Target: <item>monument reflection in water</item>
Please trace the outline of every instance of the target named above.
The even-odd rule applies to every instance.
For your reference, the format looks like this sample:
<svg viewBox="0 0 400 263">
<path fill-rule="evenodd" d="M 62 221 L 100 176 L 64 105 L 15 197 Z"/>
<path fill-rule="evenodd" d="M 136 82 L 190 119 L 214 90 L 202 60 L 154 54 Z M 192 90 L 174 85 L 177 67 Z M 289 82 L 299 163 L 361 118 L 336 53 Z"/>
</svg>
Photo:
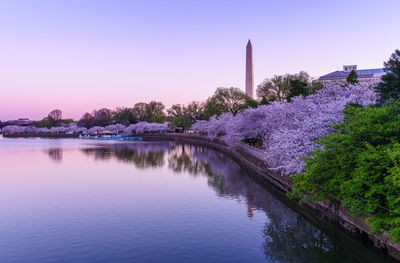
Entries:
<svg viewBox="0 0 400 263">
<path fill-rule="evenodd" d="M 4 182 L 0 194 L 4 204 L 0 208 L 0 262 L 363 262 L 390 261 L 360 245 L 330 237 L 288 207 L 266 189 L 253 181 L 237 163 L 224 154 L 204 147 L 162 142 L 121 143 L 101 145 L 85 145 L 79 142 L 77 146 L 71 145 L 52 148 L 42 145 L 37 149 L 0 151 L 0 163 L 7 177 L 0 177 Z M 8 167 L 18 162 L 17 158 L 27 159 L 25 167 Z M 22 174 L 29 169 L 31 174 Z"/>
</svg>

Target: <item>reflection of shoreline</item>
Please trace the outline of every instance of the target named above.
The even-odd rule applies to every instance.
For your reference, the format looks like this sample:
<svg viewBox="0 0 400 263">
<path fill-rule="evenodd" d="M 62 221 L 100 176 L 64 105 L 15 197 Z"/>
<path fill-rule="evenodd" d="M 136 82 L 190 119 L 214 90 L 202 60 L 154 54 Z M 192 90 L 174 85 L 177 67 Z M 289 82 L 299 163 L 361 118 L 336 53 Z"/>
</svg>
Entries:
<svg viewBox="0 0 400 263">
<path fill-rule="evenodd" d="M 262 211 L 267 217 L 263 232 L 264 241 L 262 245 L 266 259 L 271 262 L 331 262 L 338 259 L 338 254 L 347 262 L 354 262 L 354 258 L 350 258 L 351 254 L 347 253 L 320 230 L 312 225 L 300 215 L 296 213 L 251 179 L 241 168 L 237 163 L 225 154 L 206 147 L 167 142 L 145 142 L 141 143 L 117 144 L 102 147 L 85 149 L 81 150 L 84 154 L 100 161 L 115 159 L 126 163 L 130 163 L 141 169 L 161 167 L 166 166 L 177 174 L 184 173 L 196 177 L 200 176 L 207 177 L 207 184 L 221 197 L 231 199 L 239 203 L 245 204 L 246 208 L 243 212 L 250 218 L 257 217 L 258 211 Z"/>
<path fill-rule="evenodd" d="M 155 168 L 164 166 L 165 162 L 164 157 L 165 153 L 171 149 L 170 143 L 167 142 L 163 143 L 154 143 L 141 142 L 137 143 L 123 143 L 113 144 L 95 147 L 91 148 L 81 149 L 82 152 L 86 155 L 92 157 L 97 161 L 106 161 L 114 158 L 119 161 L 126 163 L 131 163 L 137 168 L 143 169 L 148 168 Z"/>
<path fill-rule="evenodd" d="M 61 148 L 50 148 L 52 149 L 47 149 L 46 151 L 51 160 L 53 160 L 55 162 L 62 162 L 63 158 L 63 149 Z"/>
</svg>

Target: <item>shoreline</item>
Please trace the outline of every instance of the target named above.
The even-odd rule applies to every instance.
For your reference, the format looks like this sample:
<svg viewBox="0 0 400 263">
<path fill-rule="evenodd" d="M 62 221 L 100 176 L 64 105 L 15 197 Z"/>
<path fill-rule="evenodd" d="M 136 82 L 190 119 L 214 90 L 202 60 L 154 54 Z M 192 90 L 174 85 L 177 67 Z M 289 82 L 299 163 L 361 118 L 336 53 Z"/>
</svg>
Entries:
<svg viewBox="0 0 400 263">
<path fill-rule="evenodd" d="M 245 145 L 242 145 L 233 149 L 227 146 L 225 142 L 217 138 L 212 140 L 205 136 L 192 134 L 169 134 L 150 134 L 140 135 L 144 141 L 174 141 L 180 143 L 186 143 L 209 147 L 225 153 L 236 161 L 258 182 L 273 192 L 289 206 L 315 224 L 320 225 L 332 224 L 342 229 L 352 240 L 356 240 L 367 246 L 373 246 L 377 251 L 386 253 L 395 259 L 400 261 L 400 244 L 392 242 L 390 237 L 385 233 L 380 236 L 377 236 L 370 233 L 370 228 L 365 222 L 363 217 L 357 218 L 351 214 L 347 208 L 343 208 L 339 204 L 332 202 L 304 203 L 301 207 L 296 200 L 289 199 L 285 194 L 291 191 L 291 181 L 287 176 L 283 176 L 269 169 L 256 148 Z M 331 233 L 336 235 L 337 233 Z"/>
</svg>

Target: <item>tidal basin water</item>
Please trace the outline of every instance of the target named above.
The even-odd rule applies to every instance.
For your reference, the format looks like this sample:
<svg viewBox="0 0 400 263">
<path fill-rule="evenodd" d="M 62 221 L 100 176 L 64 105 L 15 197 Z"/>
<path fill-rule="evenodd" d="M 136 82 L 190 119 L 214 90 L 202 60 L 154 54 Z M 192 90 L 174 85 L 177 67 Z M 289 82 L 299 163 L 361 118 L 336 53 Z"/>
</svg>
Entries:
<svg viewBox="0 0 400 263">
<path fill-rule="evenodd" d="M 74 139 L 9 139 L 0 137 L 0 262 L 211 262 L 388 262 L 392 260 L 370 250 L 359 243 L 350 241 L 339 231 L 322 230 L 291 209 L 267 189 L 259 185 L 235 162 L 224 154 L 204 147 L 164 142 L 103 142 Z"/>
</svg>

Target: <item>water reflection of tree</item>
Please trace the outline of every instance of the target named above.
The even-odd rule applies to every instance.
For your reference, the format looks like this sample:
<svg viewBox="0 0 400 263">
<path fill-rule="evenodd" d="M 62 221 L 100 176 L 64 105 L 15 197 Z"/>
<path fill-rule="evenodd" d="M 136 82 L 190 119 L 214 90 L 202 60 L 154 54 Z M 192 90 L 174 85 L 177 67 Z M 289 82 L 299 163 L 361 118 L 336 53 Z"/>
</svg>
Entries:
<svg viewBox="0 0 400 263">
<path fill-rule="evenodd" d="M 354 262 L 353 258 L 317 228 L 312 225 L 301 216 L 292 210 L 249 177 L 236 162 L 222 153 L 205 147 L 168 143 L 144 143 L 118 144 L 110 146 L 83 150 L 84 153 L 98 159 L 106 160 L 114 157 L 121 161 L 131 163 L 140 168 L 165 166 L 165 155 L 167 155 L 168 167 L 176 173 L 185 173 L 194 176 L 206 176 L 208 185 L 214 189 L 219 196 L 236 200 L 246 204 L 248 217 L 252 218 L 256 211 L 263 211 L 268 218 L 263 230 L 264 242 L 262 247 L 267 261 L 278 262 Z"/>
<path fill-rule="evenodd" d="M 138 168 L 161 167 L 165 165 L 165 153 L 170 150 L 170 143 L 127 143 L 125 144 L 118 144 L 106 145 L 99 147 L 83 149 L 82 152 L 89 156 L 93 156 L 95 160 L 108 160 L 112 158 L 115 158 L 120 161 L 133 164 Z"/>
<path fill-rule="evenodd" d="M 176 173 L 186 172 L 193 176 L 202 175 L 211 175 L 211 172 L 208 163 L 204 163 L 200 162 L 194 157 L 194 152 L 195 154 L 197 147 L 195 146 L 181 145 L 177 145 L 172 149 L 171 149 L 168 155 L 168 167 Z"/>
<path fill-rule="evenodd" d="M 349 254 L 331 240 L 328 236 L 305 220 L 302 216 L 296 213 L 258 184 L 245 173 L 237 163 L 223 153 L 199 146 L 178 146 L 171 151 L 169 155 L 168 162 L 169 167 L 176 172 L 180 172 L 185 171 L 195 176 L 202 175 L 206 175 L 208 179 L 208 185 L 216 191 L 219 196 L 238 200 L 247 204 L 247 214 L 250 219 L 255 215 L 255 211 L 264 211 L 268 219 L 263 231 L 264 239 L 263 249 L 267 261 L 274 262 L 339 262 L 355 262 L 354 258 L 350 258 Z"/>
<path fill-rule="evenodd" d="M 313 226 L 302 217 L 298 215 L 296 218 L 295 222 L 275 221 L 265 225 L 264 234 L 264 243 L 263 245 L 264 251 L 267 261 L 272 262 L 325 262 L 348 262 L 358 262 L 340 247 L 336 245 L 321 231 Z"/>
<path fill-rule="evenodd" d="M 56 162 L 62 162 L 63 158 L 63 152 L 62 148 L 52 148 L 54 149 L 49 149 L 48 148 L 47 153 L 51 160 L 52 160 Z"/>
<path fill-rule="evenodd" d="M 126 162 L 132 163 L 138 168 L 162 167 L 165 163 L 164 158 L 164 152 L 140 152 L 132 151 L 128 149 L 123 149 L 125 150 L 120 150 L 115 152 L 115 157 L 119 160 Z"/>
<path fill-rule="evenodd" d="M 112 149 L 103 147 L 97 147 L 95 148 L 91 148 L 81 149 L 81 150 L 84 154 L 93 158 L 97 161 L 105 161 L 110 159 L 113 157 L 114 153 Z"/>
</svg>

